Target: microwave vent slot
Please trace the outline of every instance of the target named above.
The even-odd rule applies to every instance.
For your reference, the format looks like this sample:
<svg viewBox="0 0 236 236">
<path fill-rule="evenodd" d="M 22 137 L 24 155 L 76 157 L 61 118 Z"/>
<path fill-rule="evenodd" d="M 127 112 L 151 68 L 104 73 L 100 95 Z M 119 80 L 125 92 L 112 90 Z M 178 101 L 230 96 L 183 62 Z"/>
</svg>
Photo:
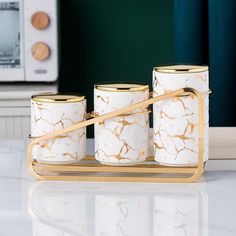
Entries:
<svg viewBox="0 0 236 236">
<path fill-rule="evenodd" d="M 47 70 L 43 69 L 38 69 L 34 71 L 36 72 L 34 73 L 39 74 L 47 74 Z"/>
<path fill-rule="evenodd" d="M 18 11 L 19 9 L 19 2 L 0 2 L 0 10 L 14 10 Z"/>
</svg>

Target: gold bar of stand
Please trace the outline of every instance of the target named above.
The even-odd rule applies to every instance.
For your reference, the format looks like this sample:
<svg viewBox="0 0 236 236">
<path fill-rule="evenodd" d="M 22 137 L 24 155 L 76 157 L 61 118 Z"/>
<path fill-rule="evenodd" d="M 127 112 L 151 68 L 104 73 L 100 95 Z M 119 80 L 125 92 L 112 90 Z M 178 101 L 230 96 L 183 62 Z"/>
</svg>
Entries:
<svg viewBox="0 0 236 236">
<path fill-rule="evenodd" d="M 197 167 L 169 167 L 161 166 L 157 164 L 148 164 L 150 163 L 142 164 L 138 164 L 134 166 L 112 166 L 104 165 L 99 163 L 83 164 L 82 163 L 78 164 L 64 165 L 46 164 L 42 163 L 34 162 L 34 165 L 35 169 L 40 170 L 51 172 L 91 172 L 112 173 L 193 173 L 195 172 Z"/>
<path fill-rule="evenodd" d="M 204 110 L 203 95 L 199 92 L 192 88 L 183 88 L 159 96 L 153 97 L 145 101 L 102 115 L 96 117 L 73 125 L 63 129 L 33 139 L 30 143 L 27 150 L 27 157 L 29 170 L 34 177 L 40 180 L 76 181 L 95 181 L 118 182 L 151 182 L 174 183 L 187 183 L 196 181 L 200 177 L 203 172 L 204 163 L 203 156 L 203 136 Z M 105 165 L 94 162 L 94 156 L 87 156 L 85 159 L 86 163 L 82 162 L 77 164 L 64 164 L 60 165 L 52 164 L 46 164 L 40 163 L 32 159 L 32 152 L 34 145 L 40 142 L 54 138 L 56 136 L 60 135 L 100 122 L 145 106 L 148 106 L 156 102 L 182 95 L 187 95 L 192 94 L 197 97 L 198 101 L 198 163 L 196 166 L 186 167 L 170 167 L 158 165 L 151 156 L 145 163 L 132 166 L 115 166 Z"/>
</svg>

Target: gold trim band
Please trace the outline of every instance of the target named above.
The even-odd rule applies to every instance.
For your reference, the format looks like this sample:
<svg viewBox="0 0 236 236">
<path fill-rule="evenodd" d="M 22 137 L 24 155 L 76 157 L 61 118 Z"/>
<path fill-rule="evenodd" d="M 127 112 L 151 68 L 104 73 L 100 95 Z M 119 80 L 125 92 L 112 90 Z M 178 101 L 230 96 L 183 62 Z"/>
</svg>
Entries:
<svg viewBox="0 0 236 236">
<path fill-rule="evenodd" d="M 104 91 L 113 92 L 133 92 L 144 91 L 149 89 L 149 85 L 143 84 L 134 83 L 130 82 L 122 82 L 118 83 L 107 83 L 95 84 L 94 87 L 95 89 Z"/>
<path fill-rule="evenodd" d="M 42 94 L 37 94 L 32 96 L 31 99 L 36 102 L 49 103 L 73 103 L 80 102 L 85 100 L 85 96 L 80 94 L 68 94 L 50 93 L 44 93 Z"/>
<path fill-rule="evenodd" d="M 168 65 L 170 66 L 166 66 L 154 67 L 153 70 L 162 73 L 172 73 L 177 74 L 194 73 L 208 71 L 208 66 L 204 65 L 200 66 L 196 65 Z"/>
</svg>

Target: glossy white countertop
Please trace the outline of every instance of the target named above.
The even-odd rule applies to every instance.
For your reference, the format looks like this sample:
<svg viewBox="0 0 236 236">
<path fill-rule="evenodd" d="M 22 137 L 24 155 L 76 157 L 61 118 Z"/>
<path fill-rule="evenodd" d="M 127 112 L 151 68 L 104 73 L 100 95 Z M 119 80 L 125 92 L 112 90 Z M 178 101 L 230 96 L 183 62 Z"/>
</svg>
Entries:
<svg viewBox="0 0 236 236">
<path fill-rule="evenodd" d="M 191 184 L 155 184 L 133 183 L 98 183 L 76 182 L 42 182 L 36 181 L 28 174 L 25 159 L 25 152 L 26 140 L 1 140 L 0 145 L 0 236 L 70 236 L 74 235 L 101 236 L 184 236 L 236 236 L 236 171 L 206 171 L 203 178 L 197 183 Z"/>
</svg>

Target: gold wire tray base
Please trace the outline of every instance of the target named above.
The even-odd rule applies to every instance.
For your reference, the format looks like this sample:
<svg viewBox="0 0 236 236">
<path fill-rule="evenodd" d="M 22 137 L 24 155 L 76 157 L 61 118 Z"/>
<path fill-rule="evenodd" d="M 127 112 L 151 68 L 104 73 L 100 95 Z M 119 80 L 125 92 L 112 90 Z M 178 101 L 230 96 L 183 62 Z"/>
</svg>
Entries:
<svg viewBox="0 0 236 236">
<path fill-rule="evenodd" d="M 96 117 L 73 125 L 64 129 L 56 131 L 34 139 L 30 143 L 27 150 L 28 166 L 32 175 L 39 180 L 58 181 L 94 181 L 117 182 L 151 182 L 174 183 L 188 183 L 196 181 L 200 177 L 204 170 L 203 149 L 203 126 L 204 122 L 203 99 L 203 94 L 191 88 L 182 88 L 166 94 L 154 97 L 142 102 L 102 115 Z M 175 167 L 163 166 L 154 161 L 151 156 L 146 162 L 130 166 L 118 166 L 104 165 L 96 162 L 94 156 L 88 156 L 78 164 L 46 164 L 35 161 L 32 157 L 32 152 L 34 145 L 40 142 L 54 138 L 56 136 L 64 134 L 105 120 L 128 112 L 143 107 L 148 106 L 156 102 L 178 96 L 185 96 L 192 94 L 198 98 L 198 108 L 199 112 L 198 117 L 198 163 L 196 166 L 186 167 Z"/>
<path fill-rule="evenodd" d="M 34 170 L 34 176 L 41 180 L 82 181 L 95 181 L 118 182 L 186 182 L 192 182 L 198 178 L 201 174 L 203 170 L 199 166 L 185 167 L 169 167 L 160 165 L 156 162 L 155 162 L 151 156 L 148 161 L 132 166 L 118 166 L 104 165 L 99 163 L 95 161 L 94 156 L 87 156 L 84 160 L 79 163 L 73 164 L 50 164 L 40 163 L 36 161 L 32 161 L 32 166 Z"/>
</svg>

